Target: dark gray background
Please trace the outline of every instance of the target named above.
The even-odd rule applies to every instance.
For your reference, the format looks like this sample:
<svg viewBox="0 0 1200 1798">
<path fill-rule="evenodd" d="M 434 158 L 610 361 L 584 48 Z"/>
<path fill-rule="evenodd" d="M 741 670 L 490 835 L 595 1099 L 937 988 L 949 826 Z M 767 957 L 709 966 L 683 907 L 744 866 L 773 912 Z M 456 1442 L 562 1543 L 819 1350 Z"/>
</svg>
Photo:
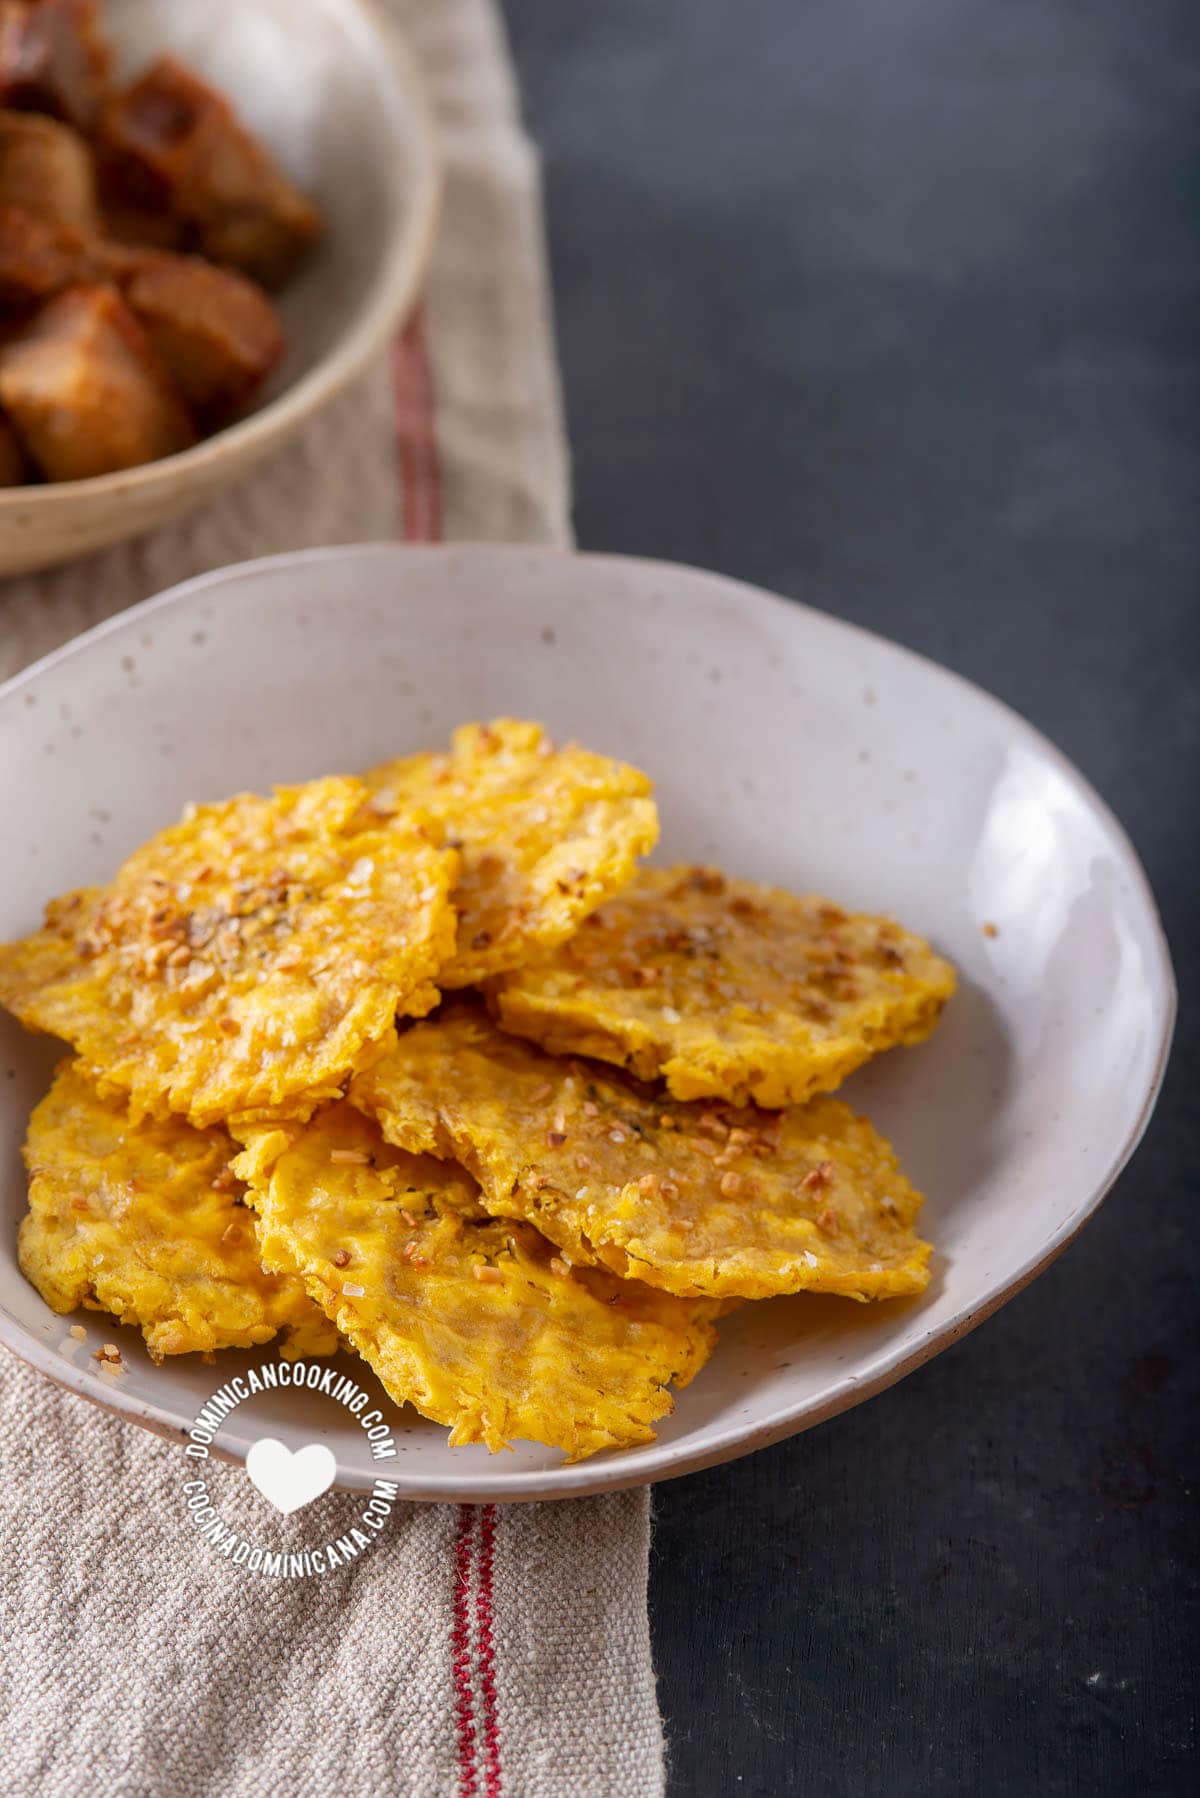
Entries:
<svg viewBox="0 0 1200 1798">
<path fill-rule="evenodd" d="M 1195 1787 L 1197 1292 L 1196 970 L 1200 431 L 1200 20 L 1190 0 L 507 0 L 529 121 L 544 151 L 550 238 L 582 545 L 704 563 L 826 607 L 940 659 L 1015 704 L 1078 762 L 1127 823 L 1157 889 L 1185 1000 L 1168 1086 L 1144 1146 L 1095 1223 L 1053 1269 L 977 1334 L 877 1401 L 758 1457 L 657 1489 L 651 1612 L 675 1794 L 1177 1793 Z"/>
</svg>

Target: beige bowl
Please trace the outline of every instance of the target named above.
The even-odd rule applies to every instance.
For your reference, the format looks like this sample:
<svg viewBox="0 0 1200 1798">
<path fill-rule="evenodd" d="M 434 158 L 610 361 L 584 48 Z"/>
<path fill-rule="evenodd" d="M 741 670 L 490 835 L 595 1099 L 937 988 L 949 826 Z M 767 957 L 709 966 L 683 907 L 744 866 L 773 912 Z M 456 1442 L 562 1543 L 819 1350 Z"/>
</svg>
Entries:
<svg viewBox="0 0 1200 1798">
<path fill-rule="evenodd" d="M 176 52 L 222 89 L 326 214 L 326 235 L 310 263 L 279 300 L 290 349 L 252 414 L 183 453 L 125 472 L 82 481 L 0 490 L 0 574 L 12 574 L 64 561 L 146 530 L 209 497 L 298 430 L 315 411 L 345 387 L 384 345 L 411 305 L 428 262 L 439 189 L 432 120 L 419 74 L 390 24 L 365 0 L 245 0 L 216 10 L 192 0 L 107 0 L 105 20 L 124 72 L 132 73 L 163 50 Z"/>
<path fill-rule="evenodd" d="M 0 689 L 0 941 L 35 928 L 47 896 L 99 880 L 189 801 L 371 764 L 442 741 L 461 720 L 507 712 L 641 765 L 654 777 L 663 830 L 657 861 L 712 861 L 748 877 L 896 914 L 955 961 L 961 986 L 930 1041 L 884 1055 L 852 1076 L 840 1095 L 875 1122 L 928 1199 L 920 1226 L 935 1248 L 933 1281 L 921 1298 L 872 1304 L 806 1294 L 745 1305 L 722 1321 L 718 1350 L 647 1444 L 566 1466 L 560 1452 L 522 1441 L 508 1454 L 448 1446 L 446 1430 L 379 1399 L 399 1452 L 380 1467 L 358 1422 L 320 1395 L 280 1388 L 237 1408 L 221 1426 L 213 1453 L 240 1459 L 267 1434 L 296 1451 L 321 1441 L 335 1453 L 341 1484 L 368 1493 L 381 1472 L 409 1499 L 480 1502 L 576 1497 L 675 1476 L 744 1454 L 846 1410 L 949 1347 L 1043 1270 L 1092 1216 L 1144 1130 L 1160 1085 L 1176 1004 L 1168 952 L 1145 878 L 1120 827 L 1068 762 L 1020 718 L 949 672 L 843 622 L 717 576 L 660 563 L 522 547 L 381 545 L 285 555 L 202 576 L 99 627 Z M 175 1439 L 223 1382 L 275 1358 L 274 1348 L 150 1361 L 137 1331 L 94 1312 L 55 1316 L 18 1271 L 15 1236 L 27 1199 L 20 1143 L 63 1045 L 26 1034 L 0 1014 L 0 1341 L 72 1391 Z M 1072 1346 L 1063 1332 L 1040 1347 L 1031 1383 Z M 102 1378 L 93 1357 L 106 1341 L 119 1344 L 125 1372 Z M 379 1389 L 361 1361 L 344 1369 L 375 1396 Z M 927 1390 L 928 1453 L 941 1440 Z"/>
</svg>

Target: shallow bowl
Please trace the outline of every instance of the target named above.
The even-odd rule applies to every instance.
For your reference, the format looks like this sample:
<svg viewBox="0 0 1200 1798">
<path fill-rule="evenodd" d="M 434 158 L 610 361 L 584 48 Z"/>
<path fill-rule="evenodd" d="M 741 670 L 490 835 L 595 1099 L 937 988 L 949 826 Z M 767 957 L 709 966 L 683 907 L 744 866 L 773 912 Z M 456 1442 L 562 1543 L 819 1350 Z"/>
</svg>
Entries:
<svg viewBox="0 0 1200 1798">
<path fill-rule="evenodd" d="M 639 764 L 655 776 L 663 829 L 658 859 L 716 861 L 729 871 L 896 915 L 956 961 L 962 986 L 928 1043 L 882 1056 L 842 1089 L 896 1144 L 907 1173 L 929 1195 L 922 1227 L 936 1248 L 932 1285 L 920 1300 L 869 1305 L 803 1296 L 747 1306 L 723 1321 L 719 1348 L 650 1445 L 564 1467 L 558 1453 L 524 1442 L 507 1454 L 447 1447 L 445 1430 L 391 1407 L 400 1453 L 387 1472 L 410 1498 L 496 1500 L 570 1496 L 657 1480 L 728 1459 L 812 1425 L 882 1389 L 973 1328 L 1050 1262 L 1095 1211 L 1145 1128 L 1161 1078 L 1175 1007 L 1170 965 L 1150 891 L 1127 839 L 1100 799 L 1057 751 L 1009 709 L 936 665 L 830 617 L 711 574 L 650 562 L 527 549 L 377 546 L 278 557 L 193 580 L 92 631 L 0 691 L 0 803 L 8 850 L 0 865 L 0 939 L 36 926 L 46 896 L 105 877 L 134 846 L 193 801 L 366 765 L 443 740 L 460 721 L 514 713 Z M 25 1198 L 19 1151 L 27 1118 L 61 1049 L 2 1020 L 0 1043 L 0 1337 L 54 1379 L 131 1419 L 176 1436 L 219 1383 L 272 1351 L 150 1364 L 137 1334 L 81 1312 L 88 1340 L 78 1342 L 18 1273 L 14 1241 Z M 257 1436 L 330 1443 L 343 1484 L 367 1490 L 377 1471 L 358 1425 L 290 1392 L 234 1412 L 217 1446 L 237 1458 Z M 108 1338 L 119 1341 L 128 1372 L 101 1376 L 91 1355 Z"/>
</svg>

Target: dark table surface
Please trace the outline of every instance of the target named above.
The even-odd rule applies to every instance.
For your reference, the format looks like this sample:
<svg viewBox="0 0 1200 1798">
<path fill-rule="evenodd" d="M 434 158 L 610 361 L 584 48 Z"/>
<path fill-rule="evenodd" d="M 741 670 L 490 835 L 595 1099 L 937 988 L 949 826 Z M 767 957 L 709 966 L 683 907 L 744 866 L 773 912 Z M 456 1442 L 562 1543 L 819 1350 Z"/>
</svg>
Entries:
<svg viewBox="0 0 1200 1798">
<path fill-rule="evenodd" d="M 805 599 L 924 651 L 995 691 L 1055 739 L 1118 810 L 1145 861 L 1171 938 L 1184 1006 L 1167 1086 L 1145 1143 L 1097 1218 L 1056 1266 L 984 1328 L 880 1399 L 771 1451 L 656 1490 L 651 1612 L 674 1794 L 1174 1793 L 1196 1788 L 1197 1184 L 1197 990 L 1200 476 L 1200 16 L 1188 0 L 597 0 L 507 0 L 529 121 L 543 149 L 557 320 L 575 465 L 579 542 L 708 565 Z"/>
</svg>

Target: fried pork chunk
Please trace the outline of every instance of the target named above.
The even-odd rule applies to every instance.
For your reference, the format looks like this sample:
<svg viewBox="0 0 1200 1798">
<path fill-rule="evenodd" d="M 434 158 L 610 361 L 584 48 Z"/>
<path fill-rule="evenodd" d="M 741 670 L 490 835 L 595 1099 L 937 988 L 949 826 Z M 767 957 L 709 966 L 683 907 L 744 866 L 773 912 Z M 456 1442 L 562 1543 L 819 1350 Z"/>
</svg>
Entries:
<svg viewBox="0 0 1200 1798">
<path fill-rule="evenodd" d="M 0 205 L 0 311 L 23 323 L 36 308 L 71 286 L 104 281 L 107 277 L 106 259 L 83 234 L 73 228 L 40 217 L 22 206 Z"/>
<path fill-rule="evenodd" d="M 264 290 L 246 277 L 191 256 L 131 249 L 40 218 L 21 207 L 0 206 L 0 308 L 22 319 L 68 287 L 101 283 L 118 287 L 195 418 L 206 427 L 214 428 L 243 410 L 284 353 L 285 342 L 278 314 Z"/>
<path fill-rule="evenodd" d="M 131 258 L 122 286 L 128 305 L 142 324 L 194 415 L 205 426 L 215 426 L 243 409 L 284 354 L 284 338 L 278 315 L 263 289 L 244 276 L 193 257 L 150 253 Z"/>
<path fill-rule="evenodd" d="M 0 111 L 0 206 L 18 206 L 52 224 L 65 226 L 86 235 L 101 229 L 92 156 L 86 141 L 68 126 L 50 118 L 13 111 Z"/>
<path fill-rule="evenodd" d="M 109 55 L 99 30 L 97 0 L 0 0 L 0 106 L 53 115 L 86 132 L 93 128 L 108 83 Z"/>
<path fill-rule="evenodd" d="M 0 352 L 0 403 L 11 417 L 31 457 L 48 479 L 56 481 L 83 479 L 137 466 L 189 447 L 195 440 L 195 430 L 166 369 L 142 327 L 114 287 L 70 288 L 48 304 L 29 328 Z"/>
<path fill-rule="evenodd" d="M 270 289 L 286 281 L 321 233 L 317 209 L 286 177 L 263 144 L 243 126 L 226 100 L 175 59 L 165 55 L 108 104 L 102 117 L 100 138 L 107 190 L 131 205 L 176 216 L 192 227 L 206 256 L 239 269 Z"/>
</svg>

